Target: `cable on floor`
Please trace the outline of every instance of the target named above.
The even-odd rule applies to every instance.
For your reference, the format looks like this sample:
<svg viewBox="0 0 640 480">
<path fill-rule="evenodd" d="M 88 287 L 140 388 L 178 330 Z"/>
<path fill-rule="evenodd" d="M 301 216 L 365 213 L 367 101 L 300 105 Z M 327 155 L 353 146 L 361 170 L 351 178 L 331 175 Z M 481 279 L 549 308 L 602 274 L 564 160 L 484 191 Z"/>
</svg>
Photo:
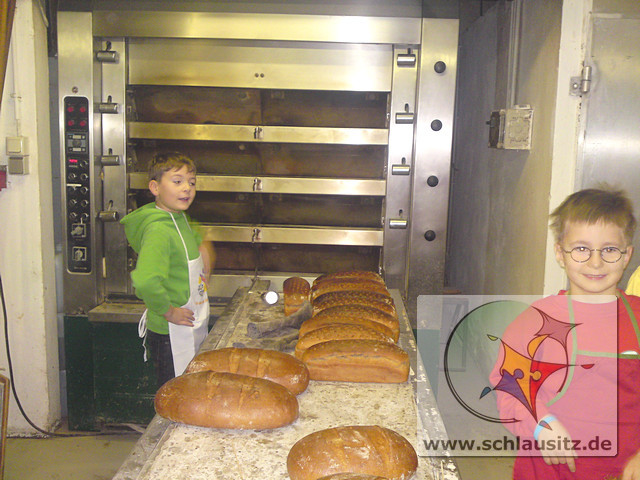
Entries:
<svg viewBox="0 0 640 480">
<path fill-rule="evenodd" d="M 12 357 L 11 359 L 10 349 L 8 327 L 8 318 L 1 274 L 0 275 L 0 299 L 2 306 L 2 310 L 4 322 L 5 342 L 6 353 L 8 364 L 11 389 L 18 407 L 21 413 L 24 418 L 32 428 L 46 436 L 65 437 L 82 437 L 108 435 L 122 435 L 134 433 L 140 432 L 100 432 L 78 433 L 64 433 L 50 432 L 41 428 L 34 424 L 25 411 L 21 403 L 16 390 L 16 384 L 13 372 Z"/>
</svg>

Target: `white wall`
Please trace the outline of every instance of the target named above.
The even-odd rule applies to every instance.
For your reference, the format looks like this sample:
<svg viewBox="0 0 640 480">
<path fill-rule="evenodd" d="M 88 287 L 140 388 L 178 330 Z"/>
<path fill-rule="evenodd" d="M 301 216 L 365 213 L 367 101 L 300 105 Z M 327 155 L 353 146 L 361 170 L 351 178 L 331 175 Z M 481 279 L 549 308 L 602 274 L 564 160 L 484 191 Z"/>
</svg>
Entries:
<svg viewBox="0 0 640 480">
<path fill-rule="evenodd" d="M 25 175 L 10 175 L 8 188 L 0 191 L 0 265 L 8 316 L 8 328 L 14 379 L 20 401 L 29 418 L 39 427 L 49 431 L 60 419 L 60 395 L 54 260 L 49 114 L 49 96 L 46 27 L 38 2 L 34 0 L 17 0 L 10 53 L 0 115 L 0 164 L 6 164 L 5 139 L 9 136 L 23 136 L 29 139 L 29 173 Z M 12 395 L 9 411 L 8 434 L 15 435 L 35 433 L 21 415 Z M 5 332 L 3 327 L 0 360 L 0 372 L 9 377 L 7 357 L 4 347 Z"/>
<path fill-rule="evenodd" d="M 592 0 L 564 0 L 563 6 L 556 92 L 556 105 L 553 121 L 554 132 L 553 136 L 551 178 L 549 198 L 549 214 L 553 211 L 566 197 L 576 189 L 576 167 L 578 160 L 581 98 L 568 93 L 567 86 L 571 83 L 571 78 L 580 74 L 584 57 L 587 31 L 586 21 L 592 4 Z M 567 285 L 566 274 L 557 264 L 553 252 L 555 240 L 548 231 L 543 293 L 547 295 L 556 293 Z"/>
</svg>

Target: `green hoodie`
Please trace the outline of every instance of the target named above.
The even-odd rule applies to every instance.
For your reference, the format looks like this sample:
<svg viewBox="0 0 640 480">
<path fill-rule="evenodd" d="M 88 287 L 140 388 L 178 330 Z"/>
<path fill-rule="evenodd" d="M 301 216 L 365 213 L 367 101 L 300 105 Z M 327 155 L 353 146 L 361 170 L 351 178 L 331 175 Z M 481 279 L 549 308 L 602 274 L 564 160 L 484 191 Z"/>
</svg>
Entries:
<svg viewBox="0 0 640 480">
<path fill-rule="evenodd" d="M 190 294 L 189 286 L 188 263 L 182 241 L 171 217 L 173 216 L 187 247 L 190 261 L 199 257 L 199 248 L 202 238 L 195 225 L 188 226 L 190 219 L 181 213 L 173 214 L 156 207 L 155 203 L 150 203 L 125 216 L 121 221 L 125 228 L 125 234 L 132 248 L 138 255 L 136 267 L 131 276 L 136 295 L 144 302 L 148 310 L 147 317 L 147 329 L 160 334 L 169 334 L 168 324 L 163 315 L 168 311 L 170 306 L 180 307 L 188 302 Z"/>
</svg>

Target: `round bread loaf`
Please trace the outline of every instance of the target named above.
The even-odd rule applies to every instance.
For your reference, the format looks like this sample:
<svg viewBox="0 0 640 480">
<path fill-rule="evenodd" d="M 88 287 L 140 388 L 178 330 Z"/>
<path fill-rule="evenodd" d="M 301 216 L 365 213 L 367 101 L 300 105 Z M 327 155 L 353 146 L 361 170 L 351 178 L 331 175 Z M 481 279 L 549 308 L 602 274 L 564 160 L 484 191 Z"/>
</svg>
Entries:
<svg viewBox="0 0 640 480">
<path fill-rule="evenodd" d="M 304 352 L 310 347 L 316 344 L 333 340 L 358 339 L 369 339 L 393 343 L 393 339 L 383 333 L 368 327 L 360 325 L 340 324 L 323 327 L 312 331 L 298 339 L 294 353 L 297 358 L 301 359 Z"/>
<path fill-rule="evenodd" d="M 329 475 L 346 472 L 384 477 L 390 480 L 408 480 L 416 471 L 418 464 L 417 455 L 413 447 L 403 436 L 389 429 L 378 426 L 342 426 L 315 432 L 304 437 L 293 445 L 287 457 L 287 468 L 291 480 L 315 480 Z"/>
<path fill-rule="evenodd" d="M 307 349 L 304 353 L 302 359 L 307 366 L 312 380 L 331 381 L 386 383 L 402 383 L 408 379 L 410 364 L 408 354 L 395 344 L 373 340 L 361 340 L 335 340 L 319 343 Z"/>
<path fill-rule="evenodd" d="M 269 429 L 281 427 L 293 423 L 298 416 L 298 403 L 295 395 L 281 385 L 268 380 L 230 373 L 206 371 L 184 374 L 168 381 L 157 392 L 155 398 L 155 410 L 161 416 L 176 422 L 205 427 L 236 429 Z"/>
<path fill-rule="evenodd" d="M 286 353 L 274 350 L 250 348 L 238 348 L 230 347 L 200 353 L 194 357 L 187 367 L 185 373 L 190 373 L 202 371 L 210 371 L 234 373 L 269 380 L 282 385 L 296 395 L 300 394 L 307 388 L 309 381 L 309 375 L 307 367 L 298 359 Z"/>
</svg>

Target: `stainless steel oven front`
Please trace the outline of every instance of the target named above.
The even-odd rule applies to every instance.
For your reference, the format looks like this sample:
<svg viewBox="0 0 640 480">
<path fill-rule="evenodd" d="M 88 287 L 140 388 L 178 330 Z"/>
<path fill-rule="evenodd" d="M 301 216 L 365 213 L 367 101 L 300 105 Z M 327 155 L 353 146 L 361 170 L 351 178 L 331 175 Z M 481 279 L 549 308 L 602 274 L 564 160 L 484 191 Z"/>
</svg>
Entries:
<svg viewBox="0 0 640 480">
<path fill-rule="evenodd" d="M 189 213 L 202 224 L 206 238 L 214 242 L 217 252 L 212 295 L 227 298 L 257 277 L 273 281 L 277 288 L 285 277 L 296 275 L 309 277 L 342 269 L 367 269 L 381 272 L 390 288 L 399 288 L 410 304 L 421 293 L 441 293 L 443 280 L 458 29 L 456 20 L 369 16 L 94 10 L 58 12 L 59 100 L 64 232 L 64 307 L 67 314 L 84 313 L 105 302 L 134 297 L 129 275 L 136 262 L 118 219 L 148 201 L 146 170 L 149 161 L 158 150 L 180 150 L 193 158 L 198 168 L 197 197 Z"/>
</svg>

